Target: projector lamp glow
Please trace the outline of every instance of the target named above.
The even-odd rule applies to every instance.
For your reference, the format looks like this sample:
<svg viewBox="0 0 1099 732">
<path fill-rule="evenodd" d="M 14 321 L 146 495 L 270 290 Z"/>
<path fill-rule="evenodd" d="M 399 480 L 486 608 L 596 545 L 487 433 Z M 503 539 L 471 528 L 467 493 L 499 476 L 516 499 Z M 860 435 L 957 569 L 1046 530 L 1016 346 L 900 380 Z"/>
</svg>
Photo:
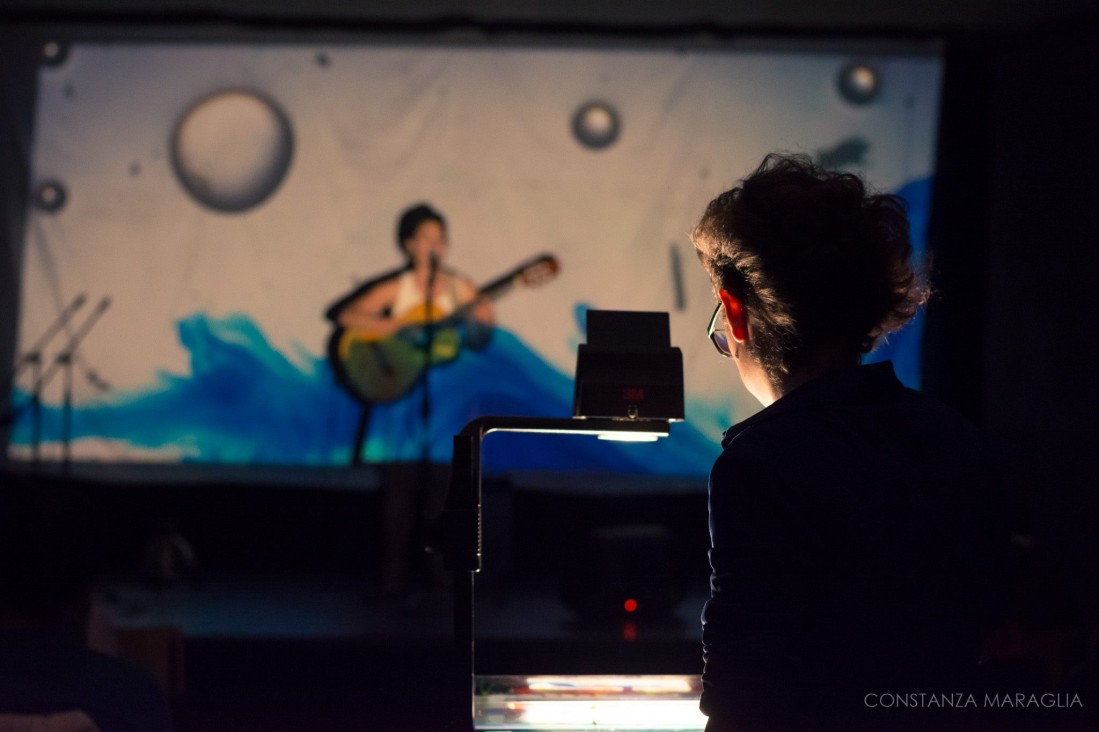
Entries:
<svg viewBox="0 0 1099 732">
<path fill-rule="evenodd" d="M 482 730 L 650 730 L 701 731 L 705 726 L 707 718 L 698 710 L 701 677 L 668 675 L 650 676 L 629 675 L 625 676 L 518 676 L 496 677 L 478 676 L 478 688 L 490 690 L 475 698 L 475 729 Z"/>
</svg>

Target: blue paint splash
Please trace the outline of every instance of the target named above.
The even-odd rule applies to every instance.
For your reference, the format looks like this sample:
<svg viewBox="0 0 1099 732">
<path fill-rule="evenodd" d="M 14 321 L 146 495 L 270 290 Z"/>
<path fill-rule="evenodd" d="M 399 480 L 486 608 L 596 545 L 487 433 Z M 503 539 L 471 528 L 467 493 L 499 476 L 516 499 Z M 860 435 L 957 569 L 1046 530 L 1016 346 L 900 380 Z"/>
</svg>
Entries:
<svg viewBox="0 0 1099 732">
<path fill-rule="evenodd" d="M 892 360 L 899 380 L 910 388 L 919 389 L 922 381 L 922 347 L 925 324 L 925 314 L 922 309 L 903 329 L 880 342 L 876 348 L 862 360 L 866 363 Z M 927 231 L 931 199 L 931 178 L 924 178 L 905 185 L 895 192 L 907 203 L 914 262 L 925 263 L 927 255 Z"/>
<path fill-rule="evenodd" d="M 218 319 L 199 312 L 178 323 L 179 341 L 190 352 L 190 377 L 160 372 L 155 385 L 144 391 L 117 395 L 112 400 L 73 407 L 72 439 L 95 438 L 119 441 L 139 450 L 182 455 L 182 461 L 214 464 L 339 466 L 349 464 L 360 405 L 338 386 L 327 360 L 301 354 L 299 366 L 275 349 L 251 318 L 240 313 Z M 571 414 L 572 380 L 554 369 L 509 331 L 498 328 L 489 346 L 481 352 L 465 351 L 453 363 L 431 370 L 428 382 L 433 408 L 426 434 L 421 417 L 422 386 L 400 401 L 372 408 L 364 455 L 370 461 L 418 460 L 426 437 L 431 460 L 450 461 L 453 434 L 478 415 L 567 417 Z M 485 441 L 484 468 L 489 473 L 523 469 L 560 469 L 693 475 L 708 466 L 717 446 L 687 424 L 674 425 L 671 439 L 644 446 L 601 442 L 591 437 L 528 435 L 496 435 Z M 61 440 L 61 407 L 49 404 L 43 408 L 43 442 Z M 15 426 L 12 444 L 30 445 L 30 416 L 24 412 Z"/>
<path fill-rule="evenodd" d="M 76 405 L 72 413 L 72 439 L 97 438 L 126 444 L 134 454 L 206 464 L 340 466 L 349 464 L 361 406 L 338 386 L 328 362 L 299 348 L 294 361 L 273 347 L 259 326 L 246 313 L 217 318 L 197 312 L 177 323 L 179 341 L 190 354 L 190 376 L 159 372 L 150 387 Z M 489 346 L 479 353 L 465 349 L 453 363 L 431 370 L 428 383 L 434 407 L 426 433 L 421 423 L 421 387 L 400 401 L 373 407 L 363 456 L 369 461 L 416 460 L 426 440 L 431 460 L 450 461 L 453 434 L 478 415 L 568 417 L 572 408 L 572 379 L 556 370 L 511 332 L 499 327 Z M 584 436 L 498 434 L 486 439 L 483 465 L 487 473 L 544 469 L 696 476 L 705 474 L 720 446 L 689 422 L 672 425 L 671 437 L 645 445 L 611 443 Z M 868 355 L 866 361 L 892 360 L 904 384 L 919 388 L 923 314 Z M 931 188 L 930 178 L 908 184 L 897 192 L 908 202 L 913 245 L 918 258 L 924 257 Z M 47 403 L 42 410 L 42 442 L 62 440 L 61 405 Z M 32 441 L 30 411 L 23 409 L 13 427 L 11 445 L 27 447 Z M 687 405 L 694 414 L 714 412 L 713 405 Z M 29 395 L 16 389 L 13 404 L 26 404 Z M 587 305 L 580 302 L 574 310 L 580 324 Z"/>
<path fill-rule="evenodd" d="M 190 376 L 159 372 L 153 385 L 140 391 L 116 394 L 109 399 L 74 407 L 72 439 L 97 438 L 120 441 L 139 451 L 161 451 L 168 455 L 180 454 L 184 462 L 235 464 L 275 464 L 332 465 L 341 452 L 333 438 L 343 422 L 354 421 L 356 412 L 349 398 L 335 391 L 326 364 L 313 357 L 303 370 L 273 348 L 251 318 L 240 313 L 217 320 L 200 313 L 178 322 L 178 341 L 190 352 Z M 43 413 L 43 441 L 61 440 L 61 408 L 50 404 Z M 30 445 L 29 415 L 24 414 L 13 431 L 13 444 Z"/>
</svg>

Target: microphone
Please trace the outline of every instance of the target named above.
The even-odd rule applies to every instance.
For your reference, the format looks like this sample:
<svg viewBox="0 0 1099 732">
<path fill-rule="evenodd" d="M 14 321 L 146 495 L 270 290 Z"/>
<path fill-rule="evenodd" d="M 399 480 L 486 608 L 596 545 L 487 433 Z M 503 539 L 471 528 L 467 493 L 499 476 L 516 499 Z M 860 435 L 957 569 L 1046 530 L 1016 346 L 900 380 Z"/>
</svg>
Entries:
<svg viewBox="0 0 1099 732">
<path fill-rule="evenodd" d="M 93 370 L 88 369 L 85 373 L 86 379 L 91 386 L 100 391 L 111 391 L 111 385 L 99 376 L 98 373 Z"/>
<path fill-rule="evenodd" d="M 10 379 L 14 379 L 26 364 L 34 362 L 41 362 L 42 353 L 48 343 L 65 327 L 72 317 L 83 305 L 87 301 L 86 293 L 80 293 L 65 307 L 46 331 L 42 334 L 34 345 L 20 357 L 11 373 Z"/>
<path fill-rule="evenodd" d="M 429 270 L 425 293 L 425 320 L 423 324 L 426 328 L 427 342 L 430 343 L 432 336 L 432 321 L 434 317 L 434 292 L 435 282 L 439 266 L 439 259 L 438 255 L 434 250 L 429 253 Z"/>
<path fill-rule="evenodd" d="M 433 251 L 429 253 L 429 273 L 428 277 L 429 293 L 431 287 L 434 283 L 439 267 L 439 258 L 436 252 Z"/>
<path fill-rule="evenodd" d="M 107 391 L 111 390 L 111 385 L 100 377 L 94 370 L 90 369 L 85 366 L 85 378 L 92 387 L 100 391 Z M 111 303 L 111 297 L 105 296 L 100 301 L 93 312 L 88 318 L 82 326 L 82 328 L 90 329 L 92 323 L 110 307 Z M 75 341 L 70 345 L 75 349 Z M 71 352 L 67 355 L 71 358 L 73 354 Z"/>
<path fill-rule="evenodd" d="M 89 314 L 70 337 L 66 346 L 57 357 L 57 361 L 63 361 L 72 358 L 79 343 L 84 338 L 101 315 L 107 310 L 111 303 L 110 297 L 103 297 L 92 312 Z"/>
</svg>

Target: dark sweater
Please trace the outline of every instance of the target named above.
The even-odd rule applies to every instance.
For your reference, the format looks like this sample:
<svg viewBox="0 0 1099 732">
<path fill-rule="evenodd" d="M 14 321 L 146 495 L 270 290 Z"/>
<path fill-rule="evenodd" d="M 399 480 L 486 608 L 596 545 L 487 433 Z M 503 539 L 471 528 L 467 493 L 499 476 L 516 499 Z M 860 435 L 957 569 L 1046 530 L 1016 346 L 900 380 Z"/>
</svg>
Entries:
<svg viewBox="0 0 1099 732">
<path fill-rule="evenodd" d="M 997 481 L 976 433 L 961 416 L 927 396 L 902 386 L 887 363 L 862 366 L 810 382 L 727 431 L 710 477 L 711 597 L 703 611 L 704 674 L 701 707 L 706 714 L 741 724 L 786 729 L 881 727 L 886 722 L 876 696 L 881 694 L 978 692 L 970 673 L 978 662 L 980 643 L 1004 605 L 1007 532 L 997 502 Z M 928 723 L 896 710 L 888 713 L 919 726 Z"/>
</svg>

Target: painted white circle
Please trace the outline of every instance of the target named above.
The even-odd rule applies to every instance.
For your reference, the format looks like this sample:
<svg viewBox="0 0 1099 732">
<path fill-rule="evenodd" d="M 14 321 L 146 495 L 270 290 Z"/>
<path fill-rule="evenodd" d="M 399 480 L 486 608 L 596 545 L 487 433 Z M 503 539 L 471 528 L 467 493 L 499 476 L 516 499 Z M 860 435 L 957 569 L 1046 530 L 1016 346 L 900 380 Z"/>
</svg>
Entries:
<svg viewBox="0 0 1099 732">
<path fill-rule="evenodd" d="M 591 149 L 601 149 L 614 143 L 619 136 L 620 124 L 617 113 L 613 106 L 603 101 L 591 101 L 578 108 L 573 117 L 573 134 L 580 143 Z"/>
<path fill-rule="evenodd" d="M 201 204 L 223 212 L 240 212 L 252 208 L 266 200 L 280 185 L 289 167 L 293 151 L 293 136 L 288 119 L 273 103 L 256 94 L 245 91 L 224 91 L 202 99 L 188 110 L 177 127 L 172 142 L 173 163 L 177 174 L 185 189 Z"/>
<path fill-rule="evenodd" d="M 880 81 L 877 71 L 871 66 L 864 64 L 851 64 L 842 69 L 839 76 L 838 84 L 841 95 L 850 103 L 858 105 L 865 104 L 873 100 L 878 94 L 880 90 Z"/>
<path fill-rule="evenodd" d="M 592 135 L 597 136 L 604 137 L 610 134 L 614 127 L 614 118 L 609 110 L 606 107 L 596 106 L 586 110 L 582 122 L 584 126 Z"/>
</svg>

